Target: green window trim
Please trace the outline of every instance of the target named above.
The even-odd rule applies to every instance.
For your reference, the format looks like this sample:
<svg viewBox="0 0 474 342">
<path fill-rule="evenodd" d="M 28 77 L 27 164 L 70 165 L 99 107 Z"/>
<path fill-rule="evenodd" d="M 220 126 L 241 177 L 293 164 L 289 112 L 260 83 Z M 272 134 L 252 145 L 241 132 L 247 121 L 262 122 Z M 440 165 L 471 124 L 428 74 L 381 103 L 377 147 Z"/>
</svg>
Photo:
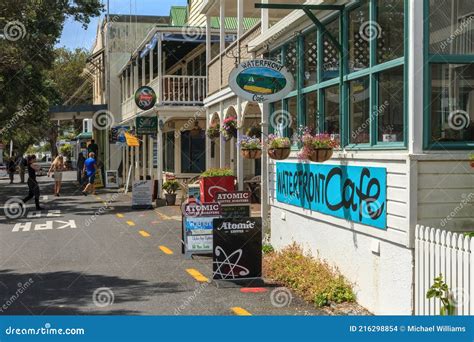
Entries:
<svg viewBox="0 0 474 342">
<path fill-rule="evenodd" d="M 432 141 L 431 138 L 431 101 L 430 101 L 432 93 L 431 88 L 432 81 L 431 72 L 431 65 L 436 63 L 453 64 L 465 63 L 468 64 L 474 64 L 474 55 L 430 54 L 430 0 L 424 0 L 423 7 L 424 20 L 423 31 L 423 40 L 424 44 L 423 49 L 424 62 L 423 67 L 424 90 L 423 99 L 424 112 L 423 125 L 423 150 L 472 150 L 474 147 L 474 142 L 465 141 L 453 142 L 446 142 Z"/>
<path fill-rule="evenodd" d="M 282 109 L 287 110 L 286 100 L 293 97 L 297 96 L 297 114 L 298 122 L 296 127 L 307 126 L 306 119 L 306 109 L 304 97 L 306 93 L 317 92 L 318 132 L 322 133 L 325 129 L 325 118 L 323 89 L 339 84 L 340 102 L 340 129 L 341 147 L 350 150 L 403 150 L 407 149 L 408 131 L 408 88 L 404 86 L 403 93 L 403 141 L 397 142 L 378 142 L 378 115 L 373 115 L 378 107 L 378 98 L 377 94 L 378 84 L 378 74 L 396 67 L 403 66 L 404 85 L 408 78 L 408 27 L 409 9 L 408 0 L 404 0 L 404 56 L 383 63 L 377 64 L 377 39 L 372 39 L 369 46 L 370 56 L 370 67 L 349 73 L 348 32 L 349 12 L 360 6 L 361 0 L 346 7 L 340 16 L 337 12 L 322 22 L 326 25 L 334 20 L 339 20 L 339 41 L 342 42 L 343 56 L 339 69 L 342 75 L 322 82 L 324 57 L 322 53 L 324 37 L 322 31 L 317 28 L 317 62 L 316 83 L 304 88 L 304 37 L 315 30 L 314 25 L 303 31 L 295 38 L 299 55 L 297 69 L 296 90 L 287 95 L 282 102 Z M 369 113 L 370 123 L 370 144 L 349 144 L 349 138 L 351 133 L 349 128 L 349 81 L 369 75 L 370 83 L 370 103 L 371 113 Z M 370 9 L 370 21 L 377 22 L 377 0 L 368 0 Z M 287 41 L 271 52 L 279 51 L 282 60 L 285 64 L 285 50 L 289 43 Z M 272 114 L 275 106 L 271 105 L 270 109 Z"/>
</svg>

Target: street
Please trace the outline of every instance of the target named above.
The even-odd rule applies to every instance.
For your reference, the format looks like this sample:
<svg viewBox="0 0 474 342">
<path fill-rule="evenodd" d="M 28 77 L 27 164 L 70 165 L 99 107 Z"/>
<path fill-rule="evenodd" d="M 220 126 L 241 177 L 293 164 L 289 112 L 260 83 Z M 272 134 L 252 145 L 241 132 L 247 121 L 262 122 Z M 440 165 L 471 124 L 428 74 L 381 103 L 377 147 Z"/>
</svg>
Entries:
<svg viewBox="0 0 474 342">
<path fill-rule="evenodd" d="M 263 288 L 242 289 L 235 286 L 216 286 L 212 281 L 212 259 L 208 256 L 197 257 L 187 261 L 181 253 L 181 219 L 179 206 L 158 208 L 159 210 L 131 211 L 130 196 L 109 190 L 99 190 L 97 195 L 82 196 L 74 180 L 75 172 L 66 172 L 61 198 L 52 195 L 52 178 L 40 177 L 42 212 L 36 212 L 32 200 L 28 205 L 24 217 L 17 219 L 7 219 L 2 209 L 0 223 L 0 314 L 8 315 L 232 315 L 317 315 L 322 313 L 294 296 L 288 290 L 269 285 Z M 16 175 L 15 183 L 11 185 L 4 179 L 0 180 L 0 200 L 2 207 L 7 200 L 14 196 L 23 197 L 27 192 L 27 184 L 20 184 Z"/>
</svg>

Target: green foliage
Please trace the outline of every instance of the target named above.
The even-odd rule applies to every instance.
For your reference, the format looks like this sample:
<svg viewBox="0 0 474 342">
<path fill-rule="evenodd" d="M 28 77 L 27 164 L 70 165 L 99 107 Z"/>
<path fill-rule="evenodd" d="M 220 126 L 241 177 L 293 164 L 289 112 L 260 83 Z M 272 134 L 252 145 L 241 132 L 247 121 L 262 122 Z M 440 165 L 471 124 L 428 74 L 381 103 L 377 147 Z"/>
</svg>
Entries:
<svg viewBox="0 0 474 342">
<path fill-rule="evenodd" d="M 165 193 L 172 194 L 176 193 L 176 191 L 180 189 L 180 185 L 178 181 L 174 180 L 168 180 L 170 181 L 166 181 L 163 185 L 163 190 L 167 192 Z"/>
<path fill-rule="evenodd" d="M 201 175 L 202 178 L 209 177 L 218 177 L 229 176 L 233 176 L 233 172 L 231 169 L 225 168 L 212 168 L 203 172 Z"/>
<path fill-rule="evenodd" d="M 349 282 L 336 270 L 323 261 L 316 259 L 309 255 L 305 255 L 300 247 L 294 244 L 281 251 L 265 254 L 264 263 L 264 272 L 266 276 L 292 289 L 306 300 L 312 302 L 319 307 L 335 303 L 351 302 L 355 301 L 355 295 Z"/>
<path fill-rule="evenodd" d="M 268 244 L 263 244 L 262 247 L 262 251 L 265 255 L 266 254 L 274 252 L 274 247 L 272 245 Z"/>
<path fill-rule="evenodd" d="M 0 27 L 4 28 L 7 23 L 14 23 L 18 34 L 15 39 L 0 39 L 0 128 L 8 128 L 0 131 L 0 141 L 6 142 L 13 138 L 15 147 L 19 153 L 26 151 L 31 144 L 47 140 L 53 141 L 57 132 L 56 125 L 50 122 L 48 112 L 51 105 L 62 103 L 60 87 L 65 87 L 68 80 L 72 83 L 69 87 L 73 88 L 77 86 L 74 80 L 77 76 L 73 74 L 77 68 L 66 68 L 60 63 L 55 63 L 57 55 L 55 51 L 55 46 L 61 34 L 65 20 L 70 17 L 86 26 L 92 17 L 98 16 L 103 8 L 99 0 L 35 1 L 1 0 L 0 5 Z M 57 78 L 62 78 L 65 82 L 58 82 Z"/>
<path fill-rule="evenodd" d="M 448 285 L 444 282 L 442 273 L 434 279 L 434 283 L 428 290 L 426 294 L 426 299 L 436 298 L 440 300 L 442 305 L 440 309 L 440 316 L 454 315 L 455 311 L 455 305 L 450 295 L 450 290 Z"/>
<path fill-rule="evenodd" d="M 65 145 L 61 145 L 59 149 L 59 152 L 69 160 L 71 159 L 72 153 L 72 149 L 73 151 L 72 145 L 68 144 L 63 144 Z"/>
</svg>

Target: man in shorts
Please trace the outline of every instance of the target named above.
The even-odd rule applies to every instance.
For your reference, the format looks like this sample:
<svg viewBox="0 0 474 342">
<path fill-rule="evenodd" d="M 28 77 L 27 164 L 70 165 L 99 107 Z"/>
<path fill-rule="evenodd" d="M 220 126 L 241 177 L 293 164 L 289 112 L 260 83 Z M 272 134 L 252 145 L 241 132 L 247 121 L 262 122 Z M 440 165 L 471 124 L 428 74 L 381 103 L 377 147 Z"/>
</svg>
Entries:
<svg viewBox="0 0 474 342">
<path fill-rule="evenodd" d="M 90 157 L 85 160 L 84 165 L 83 172 L 85 173 L 87 181 L 87 184 L 85 188 L 82 192 L 83 196 L 87 196 L 89 191 L 95 192 L 95 188 L 94 184 L 95 180 L 96 170 L 97 164 L 96 166 L 95 154 L 94 152 L 90 152 L 88 156 Z"/>
</svg>

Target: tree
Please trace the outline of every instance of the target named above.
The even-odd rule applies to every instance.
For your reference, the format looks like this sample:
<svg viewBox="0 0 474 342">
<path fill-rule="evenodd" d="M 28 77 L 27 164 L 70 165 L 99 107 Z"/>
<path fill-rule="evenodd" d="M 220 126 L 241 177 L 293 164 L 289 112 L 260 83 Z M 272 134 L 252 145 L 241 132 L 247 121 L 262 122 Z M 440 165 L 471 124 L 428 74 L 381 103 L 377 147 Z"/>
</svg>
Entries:
<svg viewBox="0 0 474 342">
<path fill-rule="evenodd" d="M 50 106 L 60 103 L 62 97 L 55 88 L 54 79 L 48 79 L 48 72 L 54 68 L 55 54 L 54 47 L 60 37 L 66 18 L 72 17 L 86 28 L 91 18 L 100 15 L 103 8 L 99 0 L 1 0 L 0 5 L 0 28 L 3 28 L 3 34 L 0 34 L 0 141 L 7 142 L 12 138 L 16 146 L 26 150 L 27 146 L 44 139 L 55 127 L 49 122 L 48 111 Z"/>
</svg>

